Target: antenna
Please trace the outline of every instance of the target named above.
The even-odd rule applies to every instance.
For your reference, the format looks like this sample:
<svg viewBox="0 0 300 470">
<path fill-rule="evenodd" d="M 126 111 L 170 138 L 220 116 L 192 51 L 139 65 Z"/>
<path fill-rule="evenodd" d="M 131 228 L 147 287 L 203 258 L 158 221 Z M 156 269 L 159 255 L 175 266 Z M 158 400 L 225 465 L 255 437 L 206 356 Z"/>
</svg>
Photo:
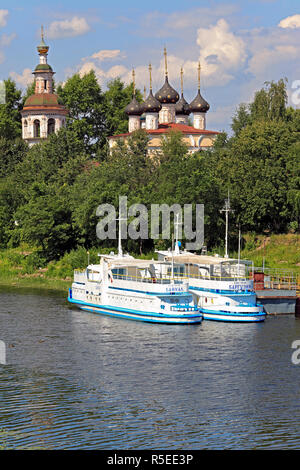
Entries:
<svg viewBox="0 0 300 470">
<path fill-rule="evenodd" d="M 180 252 L 178 242 L 178 228 L 180 224 L 181 226 L 181 222 L 179 222 L 179 213 L 177 213 L 176 216 L 176 223 L 174 220 L 175 230 L 175 249 L 174 251 L 176 255 L 181 253 Z M 173 247 L 172 248 L 173 250 Z"/>
<path fill-rule="evenodd" d="M 230 204 L 229 189 L 228 192 L 228 197 L 225 201 L 225 205 L 224 206 L 220 211 L 221 212 L 225 212 L 226 218 L 225 240 L 225 253 L 224 257 L 226 258 L 230 257 L 228 255 L 228 238 L 229 216 L 229 212 L 233 212 L 235 211 L 231 209 Z"/>
</svg>

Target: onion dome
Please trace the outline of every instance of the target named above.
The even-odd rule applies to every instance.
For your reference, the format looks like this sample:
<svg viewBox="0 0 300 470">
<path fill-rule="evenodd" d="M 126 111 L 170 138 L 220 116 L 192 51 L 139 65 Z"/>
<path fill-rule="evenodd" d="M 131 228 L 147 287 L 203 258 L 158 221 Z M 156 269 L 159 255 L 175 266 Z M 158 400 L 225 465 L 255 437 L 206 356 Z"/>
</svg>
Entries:
<svg viewBox="0 0 300 470">
<path fill-rule="evenodd" d="M 190 108 L 190 112 L 194 113 L 195 112 L 203 112 L 205 113 L 209 110 L 210 106 L 207 101 L 203 98 L 200 92 L 200 90 L 199 89 L 197 95 L 195 98 L 190 104 L 189 107 Z"/>
<path fill-rule="evenodd" d="M 132 73 L 133 85 L 133 97 L 131 102 L 127 105 L 125 109 L 125 113 L 129 116 L 133 116 L 135 115 L 139 116 L 143 113 L 143 109 L 141 105 L 137 100 L 135 94 L 135 72 L 133 69 Z"/>
<path fill-rule="evenodd" d="M 142 104 L 142 108 L 144 113 L 150 112 L 152 113 L 156 113 L 160 111 L 162 107 L 161 103 L 153 96 L 152 90 L 151 88 L 149 94 L 147 98 Z"/>
<path fill-rule="evenodd" d="M 43 25 L 41 28 L 41 41 L 39 45 L 38 44 L 37 49 L 39 53 L 40 54 L 47 54 L 49 49 L 49 46 L 46 45 L 44 41 L 44 34 Z"/>
<path fill-rule="evenodd" d="M 180 115 L 178 114 L 185 115 L 189 115 L 191 112 L 189 104 L 188 104 L 183 95 L 182 95 L 179 101 L 176 103 L 175 110 L 176 115 Z"/>
<path fill-rule="evenodd" d="M 200 61 L 198 64 L 198 92 L 195 98 L 190 104 L 189 106 L 192 113 L 197 112 L 201 112 L 205 113 L 209 110 L 210 106 L 207 101 L 203 98 L 200 92 L 200 69 L 201 71 L 200 65 Z"/>
<path fill-rule="evenodd" d="M 135 96 L 133 96 L 133 98 L 131 102 L 126 106 L 125 111 L 125 112 L 128 116 L 133 115 L 141 115 L 143 111 L 143 109 L 141 105 L 137 100 Z"/>
<path fill-rule="evenodd" d="M 179 96 L 177 91 L 176 90 L 172 88 L 168 81 L 168 77 L 166 76 L 165 82 L 162 88 L 155 94 L 155 98 L 162 103 L 175 103 L 179 100 Z"/>
<path fill-rule="evenodd" d="M 59 99 L 56 94 L 48 93 L 42 93 L 38 94 L 34 94 L 29 96 L 26 100 L 24 104 L 24 108 L 29 107 L 64 107 L 59 103 Z"/>
<path fill-rule="evenodd" d="M 165 64 L 165 82 L 162 88 L 155 94 L 155 98 L 162 103 L 175 103 L 179 100 L 179 96 L 177 91 L 173 89 L 168 80 L 167 59 L 167 55 L 166 48 L 164 48 Z"/>
<path fill-rule="evenodd" d="M 191 113 L 189 105 L 185 99 L 183 95 L 183 69 L 181 66 L 181 72 L 180 70 L 181 78 L 181 97 L 179 101 L 177 103 L 175 107 L 175 114 L 178 115 L 185 115 L 187 116 Z"/>
<path fill-rule="evenodd" d="M 143 113 L 148 113 L 146 112 L 153 113 L 158 113 L 161 109 L 162 107 L 159 101 L 153 96 L 152 89 L 152 67 L 150 63 L 149 65 L 149 69 L 150 87 L 149 94 L 147 98 L 142 104 Z"/>
</svg>

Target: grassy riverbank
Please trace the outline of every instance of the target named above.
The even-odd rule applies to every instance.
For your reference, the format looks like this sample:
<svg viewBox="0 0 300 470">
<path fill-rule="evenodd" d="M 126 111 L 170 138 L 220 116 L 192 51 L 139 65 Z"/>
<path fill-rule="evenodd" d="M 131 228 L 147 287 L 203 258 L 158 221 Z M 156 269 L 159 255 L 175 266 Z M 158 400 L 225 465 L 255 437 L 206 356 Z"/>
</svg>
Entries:
<svg viewBox="0 0 300 470">
<path fill-rule="evenodd" d="M 99 259 L 97 255 L 99 250 L 97 249 L 91 249 L 88 254 L 85 249 L 80 248 L 64 255 L 60 260 L 47 263 L 40 254 L 36 248 L 31 248 L 26 245 L 23 245 L 17 248 L 2 250 L 0 252 L 0 286 L 8 286 L 18 288 L 32 288 L 52 290 L 63 292 L 67 292 L 68 287 L 70 287 L 72 282 L 74 269 L 84 269 L 88 263 L 97 263 Z M 261 267 L 264 259 L 265 267 L 282 271 L 289 270 L 300 275 L 300 236 L 296 234 L 272 235 L 268 236 L 251 234 L 245 234 L 243 238 L 241 257 L 247 259 L 253 260 L 256 267 Z M 155 254 L 149 253 L 146 257 L 151 259 Z M 230 256 L 237 257 L 237 253 L 230 252 Z M 109 249 L 101 250 L 102 253 L 112 251 Z"/>
</svg>

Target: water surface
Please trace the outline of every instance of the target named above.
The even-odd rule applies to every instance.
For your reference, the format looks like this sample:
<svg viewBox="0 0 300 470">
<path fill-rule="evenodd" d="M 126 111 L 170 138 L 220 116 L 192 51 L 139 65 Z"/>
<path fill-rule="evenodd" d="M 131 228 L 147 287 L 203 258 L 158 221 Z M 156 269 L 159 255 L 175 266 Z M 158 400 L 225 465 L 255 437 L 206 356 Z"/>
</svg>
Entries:
<svg viewBox="0 0 300 470">
<path fill-rule="evenodd" d="M 300 337 L 300 320 L 292 316 L 269 317 L 261 324 L 230 324 L 205 321 L 200 325 L 157 325 L 118 319 L 86 313 L 70 307 L 61 295 L 50 293 L 0 289 L 0 339 L 6 343 L 7 364 L 0 366 L 0 430 L 0 443 L 8 448 L 80 449 L 300 449 L 300 367 L 291 363 L 292 342 Z"/>
</svg>

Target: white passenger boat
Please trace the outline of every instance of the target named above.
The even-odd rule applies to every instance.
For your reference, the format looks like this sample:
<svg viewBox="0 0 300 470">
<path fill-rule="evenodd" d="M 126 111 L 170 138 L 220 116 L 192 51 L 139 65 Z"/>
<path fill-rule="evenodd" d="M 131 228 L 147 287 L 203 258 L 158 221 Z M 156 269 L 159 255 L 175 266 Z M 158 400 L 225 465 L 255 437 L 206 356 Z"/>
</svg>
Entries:
<svg viewBox="0 0 300 470">
<path fill-rule="evenodd" d="M 169 276 L 163 275 L 164 263 L 135 259 L 129 256 L 107 255 L 101 255 L 99 264 L 90 264 L 84 272 L 75 271 L 73 284 L 68 297 L 69 302 L 86 311 L 127 319 L 158 323 L 181 324 L 191 324 L 200 323 L 203 317 L 189 290 L 188 280 L 178 279 L 174 280 Z"/>
<path fill-rule="evenodd" d="M 250 261 L 233 259 L 216 256 L 210 256 L 198 255 L 185 251 L 180 251 L 177 242 L 175 252 L 169 251 L 158 251 L 158 260 L 173 261 L 173 265 L 174 275 L 178 278 L 186 278 L 189 282 L 190 290 L 197 299 L 198 306 L 203 314 L 203 318 L 207 320 L 214 320 L 236 322 L 260 322 L 265 320 L 266 315 L 264 311 L 263 306 L 257 303 L 253 282 L 253 274 L 251 279 L 252 264 Z M 170 272 L 170 267 L 166 266 L 165 271 L 166 274 Z"/>
</svg>

